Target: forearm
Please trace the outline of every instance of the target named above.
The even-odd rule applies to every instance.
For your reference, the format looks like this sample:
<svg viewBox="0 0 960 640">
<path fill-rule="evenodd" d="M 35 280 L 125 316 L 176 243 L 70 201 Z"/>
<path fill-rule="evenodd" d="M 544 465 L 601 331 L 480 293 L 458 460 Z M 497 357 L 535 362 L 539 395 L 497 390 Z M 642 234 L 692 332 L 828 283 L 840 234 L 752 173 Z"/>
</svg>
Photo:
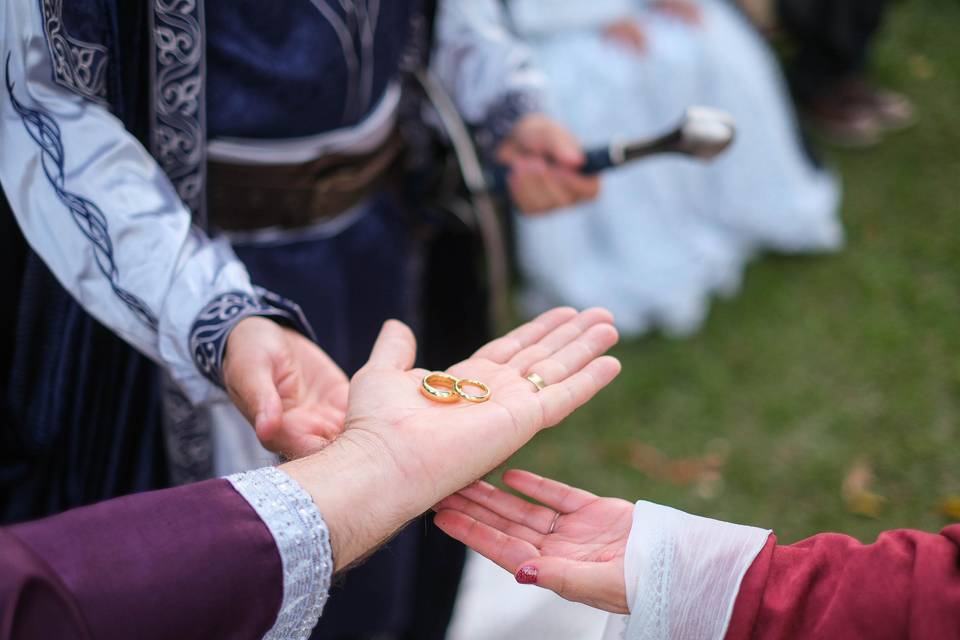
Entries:
<svg viewBox="0 0 960 640">
<path fill-rule="evenodd" d="M 777 546 L 773 537 L 747 573 L 740 591 L 727 638 L 820 637 L 956 638 L 960 627 L 960 524 L 944 529 L 939 535 L 915 531 L 894 531 L 882 534 L 874 544 L 864 545 L 849 537 L 835 534 L 822 534 L 793 545 Z"/>
<path fill-rule="evenodd" d="M 479 0 L 471 2 L 445 0 L 440 2 L 436 30 L 436 43 L 430 67 L 453 99 L 465 120 L 477 130 L 478 141 L 485 150 L 491 150 L 511 132 L 513 125 L 525 115 L 541 110 L 545 79 L 533 63 L 531 51 L 509 31 L 507 16 L 497 0 Z"/>
</svg>

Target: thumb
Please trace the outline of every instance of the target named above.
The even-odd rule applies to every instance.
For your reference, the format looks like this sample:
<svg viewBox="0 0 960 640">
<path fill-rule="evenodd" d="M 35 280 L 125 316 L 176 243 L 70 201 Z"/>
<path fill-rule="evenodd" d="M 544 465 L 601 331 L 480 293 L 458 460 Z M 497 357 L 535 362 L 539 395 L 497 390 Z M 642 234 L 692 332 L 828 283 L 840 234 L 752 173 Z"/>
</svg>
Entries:
<svg viewBox="0 0 960 640">
<path fill-rule="evenodd" d="M 550 122 L 545 130 L 546 139 L 544 140 L 547 154 L 560 164 L 572 168 L 576 168 L 583 164 L 585 158 L 580 142 L 570 131 L 558 123 Z"/>
<path fill-rule="evenodd" d="M 396 320 L 388 320 L 383 326 L 371 352 L 367 365 L 374 368 L 407 370 L 413 367 L 416 354 L 416 341 L 411 329 L 401 322 Z"/>
<path fill-rule="evenodd" d="M 515 574 L 517 581 L 523 584 L 534 584 L 553 591 L 565 599 L 582 603 L 614 613 L 628 613 L 625 592 L 625 582 L 622 561 L 592 562 L 581 562 L 558 557 L 545 556 L 522 564 Z"/>
</svg>

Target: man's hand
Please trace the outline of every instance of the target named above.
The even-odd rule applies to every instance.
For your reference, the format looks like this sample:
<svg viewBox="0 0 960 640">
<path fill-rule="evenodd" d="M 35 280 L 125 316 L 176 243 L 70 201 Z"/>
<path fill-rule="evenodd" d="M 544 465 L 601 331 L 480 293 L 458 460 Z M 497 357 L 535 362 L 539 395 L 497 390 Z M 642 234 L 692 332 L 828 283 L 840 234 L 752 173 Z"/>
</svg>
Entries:
<svg viewBox="0 0 960 640">
<path fill-rule="evenodd" d="M 317 456 L 290 463 L 284 469 L 309 490 L 328 523 L 345 523 L 331 526 L 331 541 L 340 570 L 414 517 L 503 462 L 542 429 L 553 426 L 605 387 L 619 373 L 619 363 L 613 358 L 600 356 L 618 340 L 609 311 L 594 309 L 578 314 L 572 309 L 554 309 L 484 347 L 472 357 L 447 369 L 453 376 L 481 380 L 492 390 L 490 400 L 476 405 L 465 401 L 445 405 L 428 400 L 418 391 L 426 371 L 413 369 L 416 347 L 412 332 L 405 325 L 392 320 L 384 326 L 367 363 L 351 381 L 348 415 L 344 434 Z M 541 392 L 524 376 L 535 371 L 547 384 Z M 315 462 L 324 465 L 319 475 Z"/>
<path fill-rule="evenodd" d="M 599 191 L 600 182 L 596 176 L 582 176 L 576 170 L 585 160 L 580 144 L 570 132 L 558 123 L 540 114 L 530 114 L 521 119 L 515 126 L 510 137 L 498 148 L 497 159 L 510 169 L 508 183 L 513 201 L 522 212 L 530 214 L 542 213 L 595 198 Z"/>
<path fill-rule="evenodd" d="M 319 347 L 296 331 L 285 328 L 266 318 L 252 317 L 240 321 L 229 334 L 223 370 L 224 384 L 231 398 L 241 412 L 254 426 L 258 438 L 266 448 L 289 458 L 296 458 L 310 454 L 324 447 L 342 432 L 346 410 L 349 384 L 346 375 Z"/>
</svg>

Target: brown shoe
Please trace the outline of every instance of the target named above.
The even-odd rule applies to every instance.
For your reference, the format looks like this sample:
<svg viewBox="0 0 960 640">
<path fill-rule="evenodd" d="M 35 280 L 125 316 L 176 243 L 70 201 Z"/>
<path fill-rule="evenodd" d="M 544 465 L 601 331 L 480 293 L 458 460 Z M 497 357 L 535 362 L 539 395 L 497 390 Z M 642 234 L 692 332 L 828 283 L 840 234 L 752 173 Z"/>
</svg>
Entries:
<svg viewBox="0 0 960 640">
<path fill-rule="evenodd" d="M 883 131 L 888 132 L 901 131 L 914 125 L 916 121 L 914 104 L 904 95 L 887 89 L 874 86 L 862 79 L 850 81 L 843 91 L 849 99 L 861 105 L 873 114 Z"/>
<path fill-rule="evenodd" d="M 824 138 L 829 142 L 838 146 L 856 148 L 872 147 L 880 142 L 883 128 L 873 110 L 860 102 L 852 100 L 839 91 L 813 99 L 801 108 L 804 120 L 814 133 Z"/>
</svg>

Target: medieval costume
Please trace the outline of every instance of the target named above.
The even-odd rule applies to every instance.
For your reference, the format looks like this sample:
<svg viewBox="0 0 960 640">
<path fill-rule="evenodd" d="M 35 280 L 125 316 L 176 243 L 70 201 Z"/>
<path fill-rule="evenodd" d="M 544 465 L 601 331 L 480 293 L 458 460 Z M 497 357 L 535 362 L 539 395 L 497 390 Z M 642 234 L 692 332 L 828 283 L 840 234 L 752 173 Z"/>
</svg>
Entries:
<svg viewBox="0 0 960 640">
<path fill-rule="evenodd" d="M 305 638 L 326 603 L 333 563 L 328 528 L 308 494 L 283 472 L 269 468 L 228 478 L 113 500 L 43 520 L 0 529 L 0 640 L 47 638 Z M 700 518 L 642 501 L 636 505 L 626 560 L 626 584 L 631 616 L 614 616 L 608 629 L 609 638 L 854 638 L 960 638 L 960 526 L 947 527 L 938 535 L 909 531 L 888 532 L 868 546 L 841 535 L 823 534 L 794 545 L 778 546 L 769 531 Z"/>
<path fill-rule="evenodd" d="M 237 321 L 252 314 L 272 317 L 313 337 L 349 374 L 362 363 L 384 318 L 395 317 L 417 323 L 418 245 L 410 220 L 418 214 L 400 187 L 403 72 L 427 60 L 432 9 L 418 1 L 301 0 L 280 5 L 219 0 L 172 2 L 17 0 L 5 4 L 2 26 L 4 87 L 0 115 L 0 181 L 13 216 L 4 214 L 8 286 L 14 301 L 5 315 L 3 444 L 0 472 L 3 518 L 9 523 L 124 493 L 161 486 L 168 480 L 168 462 L 178 482 L 211 476 L 215 447 L 250 427 L 230 415 L 212 427 L 190 409 L 223 402 L 221 368 L 225 339 Z M 494 146 L 536 102 L 537 79 L 500 24 L 501 7 L 494 1 L 442 4 L 432 65 L 479 136 Z M 418 569 L 419 549 L 435 536 L 413 526 L 348 578 L 345 595 L 320 631 L 333 637 L 366 633 L 442 634 L 443 614 L 427 612 L 427 632 L 416 619 L 418 574 L 431 570 L 450 579 L 437 581 L 448 603 L 455 589 L 459 550 L 443 568 Z M 111 335 L 115 334 L 162 367 L 165 383 L 155 366 Z"/>
<path fill-rule="evenodd" d="M 641 500 L 635 505 L 624 565 L 629 616 L 612 616 L 605 638 L 726 638 L 733 640 L 756 638 L 960 638 L 960 525 L 947 526 L 939 535 L 910 530 L 888 531 L 867 546 L 852 538 L 837 534 L 820 534 L 792 545 L 777 545 L 776 537 L 768 530 L 722 522 L 689 514 Z"/>
</svg>

